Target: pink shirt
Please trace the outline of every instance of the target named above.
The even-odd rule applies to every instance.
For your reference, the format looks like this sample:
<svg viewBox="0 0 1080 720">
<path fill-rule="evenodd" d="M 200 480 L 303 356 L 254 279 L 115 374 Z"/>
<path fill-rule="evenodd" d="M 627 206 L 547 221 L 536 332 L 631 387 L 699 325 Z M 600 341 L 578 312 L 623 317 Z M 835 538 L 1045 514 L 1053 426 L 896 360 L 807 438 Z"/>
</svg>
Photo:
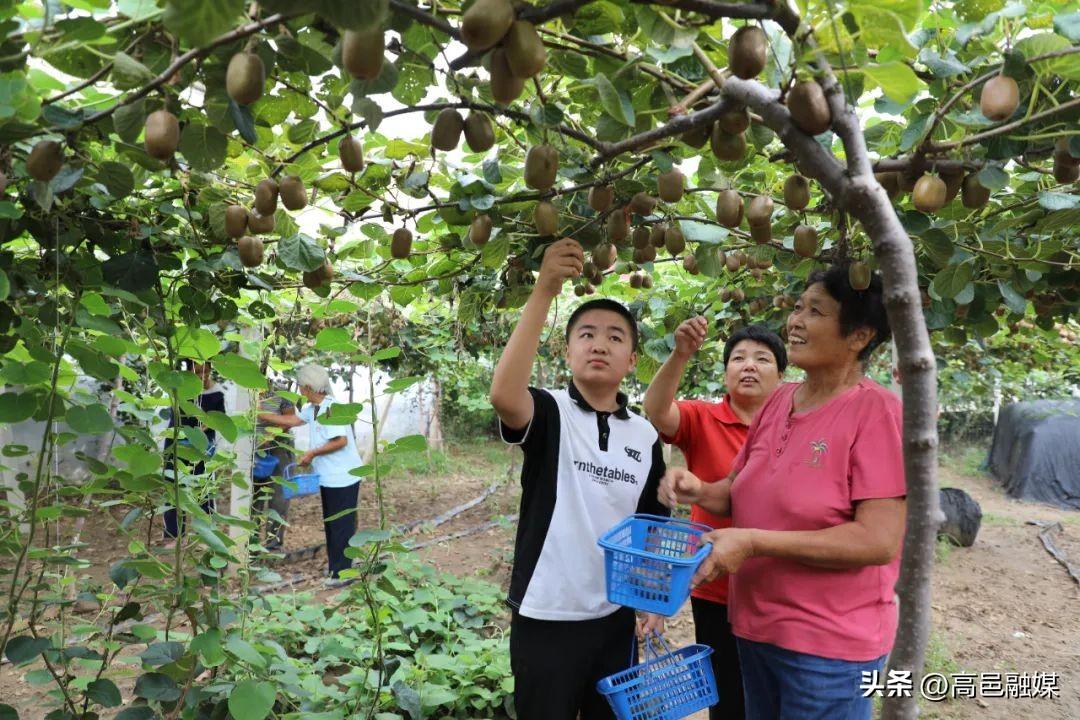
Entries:
<svg viewBox="0 0 1080 720">
<path fill-rule="evenodd" d="M 732 518 L 734 527 L 788 531 L 824 529 L 852 521 L 857 500 L 900 497 L 906 494 L 902 453 L 901 402 L 894 394 L 867 378 L 856 386 L 809 412 L 792 414 L 792 402 L 797 383 L 784 384 L 773 394 L 753 420 L 746 443 L 732 465 L 738 475 L 732 487 Z M 736 636 L 818 656 L 853 661 L 869 661 L 890 652 L 898 623 L 894 591 L 899 569 L 899 558 L 886 565 L 843 570 L 823 569 L 784 559 L 761 557 L 746 561 L 730 582 L 729 617 Z"/>
</svg>

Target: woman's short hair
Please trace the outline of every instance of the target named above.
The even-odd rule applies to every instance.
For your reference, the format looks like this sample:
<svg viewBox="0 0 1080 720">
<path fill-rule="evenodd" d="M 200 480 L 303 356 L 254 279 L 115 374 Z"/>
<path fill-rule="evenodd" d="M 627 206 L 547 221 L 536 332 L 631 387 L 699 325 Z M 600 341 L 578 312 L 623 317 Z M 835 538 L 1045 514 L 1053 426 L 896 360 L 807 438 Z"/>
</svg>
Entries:
<svg viewBox="0 0 1080 720">
<path fill-rule="evenodd" d="M 331 379 L 326 369 L 320 365 L 312 363 L 302 366 L 297 373 L 297 381 L 300 386 L 305 386 L 314 392 L 329 395 L 333 391 Z"/>
<path fill-rule="evenodd" d="M 817 270 L 811 273 L 807 280 L 807 288 L 820 282 L 829 295 L 840 304 L 840 315 L 839 320 L 841 335 L 846 337 L 863 326 L 874 331 L 874 336 L 858 355 L 858 360 L 866 362 L 875 349 L 890 339 L 891 333 L 883 298 L 883 283 L 880 273 L 872 272 L 870 286 L 865 290 L 856 290 L 852 288 L 849 279 L 849 271 L 850 263 L 842 262 L 831 266 L 824 270 Z"/>
<path fill-rule="evenodd" d="M 735 347 L 744 340 L 754 341 L 768 347 L 773 356 L 780 374 L 784 373 L 788 364 L 787 353 L 782 339 L 774 332 L 760 325 L 750 325 L 740 329 L 728 338 L 723 351 L 723 361 L 726 366 Z"/>
</svg>

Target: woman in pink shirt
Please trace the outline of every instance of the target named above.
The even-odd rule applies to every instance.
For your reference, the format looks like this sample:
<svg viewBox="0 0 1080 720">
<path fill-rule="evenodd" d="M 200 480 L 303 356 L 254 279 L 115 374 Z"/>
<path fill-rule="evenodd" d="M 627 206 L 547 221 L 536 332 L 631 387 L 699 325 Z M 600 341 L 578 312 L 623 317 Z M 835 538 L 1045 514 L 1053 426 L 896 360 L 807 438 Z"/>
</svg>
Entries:
<svg viewBox="0 0 1080 720">
<path fill-rule="evenodd" d="M 742 663 L 747 719 L 754 720 L 820 718 L 854 720 L 870 717 L 871 699 L 861 692 L 862 672 L 881 669 L 894 640 L 897 618 L 894 596 L 905 517 L 905 499 L 900 400 L 864 375 L 872 351 L 890 338 L 879 275 L 864 292 L 851 289 L 846 265 L 814 273 L 787 321 L 789 361 L 807 373 L 804 382 L 783 384 L 761 408 L 726 481 L 706 484 L 684 469 L 669 469 L 659 493 L 665 503 L 697 503 L 715 514 L 732 516 L 733 527 L 706 534 L 713 550 L 697 572 L 695 583 L 730 573 L 729 615 Z"/>
</svg>

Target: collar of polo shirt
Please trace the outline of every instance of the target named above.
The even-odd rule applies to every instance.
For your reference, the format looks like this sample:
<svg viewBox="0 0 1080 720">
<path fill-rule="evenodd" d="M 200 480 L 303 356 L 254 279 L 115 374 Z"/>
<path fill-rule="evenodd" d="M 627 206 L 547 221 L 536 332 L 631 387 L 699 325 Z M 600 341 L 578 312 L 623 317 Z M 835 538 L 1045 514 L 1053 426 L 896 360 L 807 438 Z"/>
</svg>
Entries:
<svg viewBox="0 0 1080 720">
<path fill-rule="evenodd" d="M 594 413 L 599 412 L 589 404 L 587 400 L 582 395 L 572 380 L 568 388 L 569 395 L 579 407 Z M 629 412 L 627 408 L 628 400 L 628 396 L 622 392 L 618 392 L 616 398 L 618 409 L 612 413 L 616 417 L 624 420 L 629 418 Z"/>
</svg>

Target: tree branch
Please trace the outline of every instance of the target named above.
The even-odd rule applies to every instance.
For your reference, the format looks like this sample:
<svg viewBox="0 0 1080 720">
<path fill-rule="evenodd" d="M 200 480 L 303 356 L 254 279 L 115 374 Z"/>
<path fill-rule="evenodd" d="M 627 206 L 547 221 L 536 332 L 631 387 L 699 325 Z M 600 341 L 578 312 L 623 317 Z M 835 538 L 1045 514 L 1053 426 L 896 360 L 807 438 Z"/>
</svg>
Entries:
<svg viewBox="0 0 1080 720">
<path fill-rule="evenodd" d="M 411 18 L 420 23 L 436 29 L 455 39 L 461 39 L 458 30 L 446 20 L 437 17 L 415 6 L 401 0 L 390 0 L 390 7 L 394 11 Z"/>
<path fill-rule="evenodd" d="M 952 149 L 979 143 L 990 138 L 1007 134 L 1012 131 L 1029 124 L 1080 106 L 1080 98 L 1075 98 L 1069 101 L 1015 121 L 998 126 L 990 130 L 967 137 L 961 140 L 942 143 L 931 143 L 928 147 L 929 153 L 942 152 Z"/>
</svg>

